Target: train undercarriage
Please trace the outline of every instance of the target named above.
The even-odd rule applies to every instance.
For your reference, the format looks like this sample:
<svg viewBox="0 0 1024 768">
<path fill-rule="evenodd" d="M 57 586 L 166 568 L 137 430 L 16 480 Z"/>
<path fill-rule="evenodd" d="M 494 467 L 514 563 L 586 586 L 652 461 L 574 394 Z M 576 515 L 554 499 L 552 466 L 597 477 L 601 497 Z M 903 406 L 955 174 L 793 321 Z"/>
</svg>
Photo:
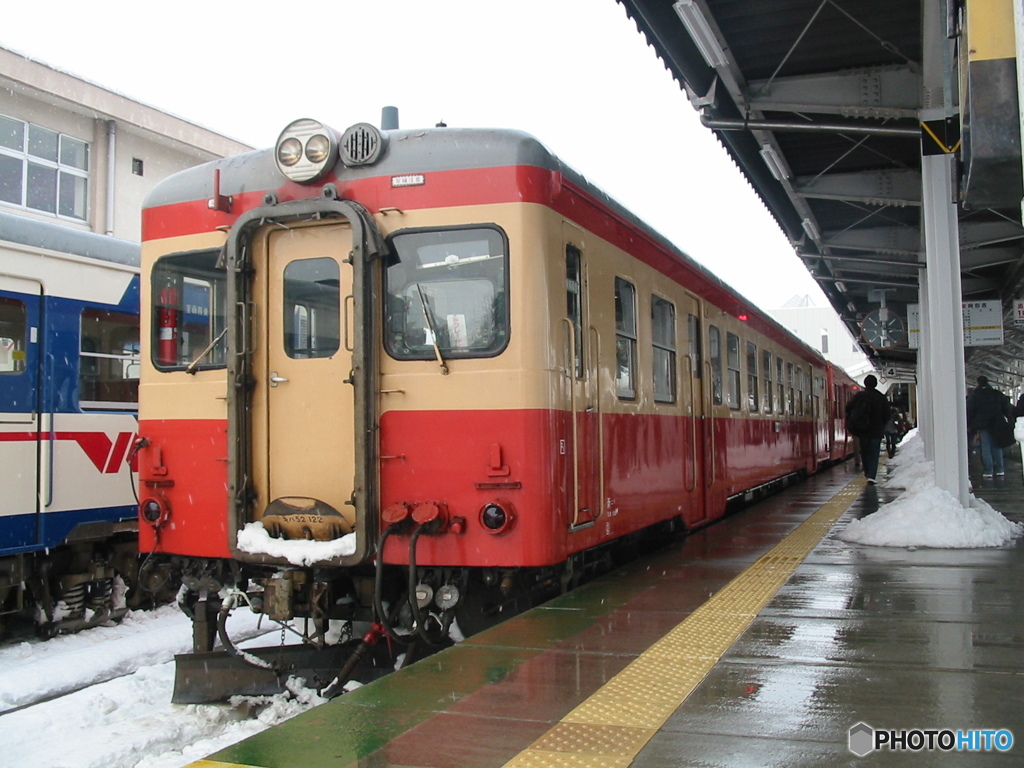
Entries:
<svg viewBox="0 0 1024 768">
<path fill-rule="evenodd" d="M 155 589 L 148 592 L 140 588 L 140 562 L 135 534 L 126 533 L 122 535 L 104 536 L 97 540 L 83 539 L 51 550 L 0 557 L 0 637 L 9 629 L 32 625 L 37 636 L 44 638 L 73 633 L 122 619 L 129 610 L 153 603 Z M 166 579 L 151 568 L 148 573 L 151 586 L 155 578 Z"/>
<path fill-rule="evenodd" d="M 364 683 L 497 624 L 669 541 L 684 530 L 680 520 L 671 520 L 606 545 L 575 554 L 562 564 L 540 568 L 471 568 L 372 564 L 347 570 L 294 567 L 255 567 L 224 560 L 171 558 L 168 567 L 182 576 L 179 605 L 193 620 L 193 652 L 177 656 L 173 703 L 200 703 L 226 699 L 234 695 L 270 695 L 286 691 L 290 677 L 299 677 L 326 697 L 338 694 L 351 679 Z M 275 645 L 241 649 L 229 635 L 228 618 L 237 610 L 251 610 L 273 630 L 264 637 L 275 637 Z"/>
</svg>

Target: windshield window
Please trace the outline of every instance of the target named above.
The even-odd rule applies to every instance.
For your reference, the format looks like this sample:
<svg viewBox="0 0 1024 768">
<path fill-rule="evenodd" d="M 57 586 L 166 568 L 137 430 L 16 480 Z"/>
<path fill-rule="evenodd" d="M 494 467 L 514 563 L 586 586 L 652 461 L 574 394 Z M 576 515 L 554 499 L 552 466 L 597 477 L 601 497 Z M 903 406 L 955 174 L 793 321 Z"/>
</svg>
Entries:
<svg viewBox="0 0 1024 768">
<path fill-rule="evenodd" d="M 196 361 L 196 369 L 226 367 L 225 340 L 226 272 L 217 266 L 218 250 L 171 255 L 160 259 L 154 266 L 152 274 L 152 357 L 155 365 L 163 370 L 184 368 Z"/>
<path fill-rule="evenodd" d="M 396 261 L 386 271 L 386 347 L 391 356 L 401 359 L 435 359 L 435 345 L 445 359 L 495 356 L 504 349 L 508 341 L 507 268 L 507 248 L 504 234 L 494 226 L 474 228 L 403 232 L 391 238 Z"/>
</svg>

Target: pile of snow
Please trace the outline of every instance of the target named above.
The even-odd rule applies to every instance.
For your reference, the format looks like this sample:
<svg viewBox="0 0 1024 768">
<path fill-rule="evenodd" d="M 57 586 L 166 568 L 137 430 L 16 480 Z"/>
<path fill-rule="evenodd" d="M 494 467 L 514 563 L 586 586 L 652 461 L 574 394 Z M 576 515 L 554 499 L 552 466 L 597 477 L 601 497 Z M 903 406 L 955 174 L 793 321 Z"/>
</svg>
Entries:
<svg viewBox="0 0 1024 768">
<path fill-rule="evenodd" d="M 844 541 L 875 546 L 953 548 L 999 547 L 1024 534 L 1024 526 L 1010 521 L 984 501 L 971 495 L 968 508 L 963 507 L 954 495 L 936 486 L 933 463 L 925 460 L 923 444 L 915 430 L 908 434 L 901 445 L 901 449 L 888 465 L 892 470 L 886 483 L 886 488 L 896 488 L 905 491 L 894 500 L 880 507 L 877 512 L 852 522 L 837 536 Z"/>
<path fill-rule="evenodd" d="M 274 557 L 286 559 L 289 563 L 299 566 L 309 566 L 315 563 L 352 555 L 356 549 L 356 534 L 348 534 L 338 539 L 329 541 L 297 540 L 286 540 L 272 537 L 261 522 L 247 523 L 242 531 L 238 532 L 237 545 L 240 550 L 252 554 L 264 554 Z"/>
</svg>

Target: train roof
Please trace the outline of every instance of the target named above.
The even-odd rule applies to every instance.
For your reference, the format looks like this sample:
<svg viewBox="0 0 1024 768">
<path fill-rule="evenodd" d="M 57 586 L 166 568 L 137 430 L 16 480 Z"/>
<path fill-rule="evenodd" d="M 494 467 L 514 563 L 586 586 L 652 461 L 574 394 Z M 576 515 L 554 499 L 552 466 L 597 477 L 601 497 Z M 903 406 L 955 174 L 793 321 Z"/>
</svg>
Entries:
<svg viewBox="0 0 1024 768">
<path fill-rule="evenodd" d="M 138 268 L 140 263 L 140 248 L 138 244 L 109 236 L 76 229 L 60 224 L 0 211 L 0 240 L 60 253 L 65 253 Z"/>
<path fill-rule="evenodd" d="M 410 174 L 520 166 L 529 166 L 558 173 L 634 230 L 640 232 L 696 274 L 718 293 L 730 299 L 736 314 L 754 315 L 777 338 L 784 337 L 793 350 L 819 362 L 825 361 L 819 352 L 801 341 L 767 314 L 728 285 L 706 267 L 692 258 L 574 169 L 565 164 L 532 135 L 517 129 L 443 128 L 381 131 L 388 141 L 388 148 L 379 161 L 371 165 L 346 167 L 339 161 L 334 171 L 337 181 L 358 181 L 362 179 Z M 273 149 L 266 149 L 214 161 L 182 171 L 160 182 L 147 196 L 142 208 L 147 209 L 211 198 L 215 195 L 213 170 L 220 170 L 220 194 L 228 196 L 277 190 L 287 184 L 275 162 Z M 316 195 L 317 185 L 309 192 Z"/>
</svg>

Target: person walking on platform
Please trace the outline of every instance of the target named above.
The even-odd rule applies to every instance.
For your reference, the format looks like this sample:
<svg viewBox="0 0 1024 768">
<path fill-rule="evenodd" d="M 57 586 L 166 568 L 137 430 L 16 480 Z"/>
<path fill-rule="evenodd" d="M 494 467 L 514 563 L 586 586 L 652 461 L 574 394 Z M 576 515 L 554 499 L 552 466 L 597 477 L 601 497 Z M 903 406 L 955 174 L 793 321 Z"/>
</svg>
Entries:
<svg viewBox="0 0 1024 768">
<path fill-rule="evenodd" d="M 887 398 L 877 390 L 877 378 L 870 374 L 863 379 L 865 389 L 855 395 L 848 403 L 845 411 L 847 431 L 859 439 L 861 461 L 868 483 L 875 484 L 880 450 L 885 428 L 892 409 Z"/>
<path fill-rule="evenodd" d="M 896 408 L 892 408 L 888 419 L 884 428 L 884 435 L 887 454 L 890 459 L 895 456 L 897 444 L 903 433 L 900 415 Z"/>
<path fill-rule="evenodd" d="M 1005 475 L 1003 451 L 995 431 L 1001 427 L 1005 428 L 1007 420 L 1012 425 L 1014 418 L 1014 409 L 1008 397 L 992 387 L 984 375 L 977 377 L 977 385 L 971 392 L 967 400 L 967 425 L 969 431 L 978 433 L 981 449 L 983 468 L 983 478 Z"/>
</svg>

